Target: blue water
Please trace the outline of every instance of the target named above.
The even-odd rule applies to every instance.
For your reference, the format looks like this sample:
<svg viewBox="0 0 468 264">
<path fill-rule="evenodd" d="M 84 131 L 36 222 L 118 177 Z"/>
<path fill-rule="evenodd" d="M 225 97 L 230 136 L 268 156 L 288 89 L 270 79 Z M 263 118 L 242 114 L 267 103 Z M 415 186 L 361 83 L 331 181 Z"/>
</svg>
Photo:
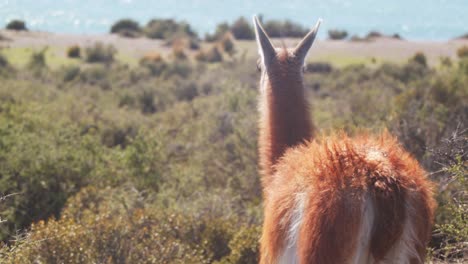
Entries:
<svg viewBox="0 0 468 264">
<path fill-rule="evenodd" d="M 450 39 L 468 32 L 468 0 L 306 0 L 279 0 L 259 1 L 237 0 L 0 0 L 0 27 L 12 19 L 24 19 L 30 29 L 64 33 L 102 33 L 108 31 L 113 22 L 121 18 L 132 18 L 143 24 L 152 18 L 173 18 L 188 21 L 202 37 L 206 32 L 212 32 L 218 23 L 225 21 L 231 22 L 241 15 L 250 18 L 254 14 L 262 13 L 266 19 L 273 18 L 277 19 L 288 18 L 307 26 L 312 26 L 319 17 L 324 19 L 319 37 L 324 38 L 328 29 L 333 28 L 345 29 L 352 34 L 364 35 L 371 30 L 377 30 L 387 34 L 398 33 L 405 38 L 416 40 L 443 40 Z"/>
</svg>

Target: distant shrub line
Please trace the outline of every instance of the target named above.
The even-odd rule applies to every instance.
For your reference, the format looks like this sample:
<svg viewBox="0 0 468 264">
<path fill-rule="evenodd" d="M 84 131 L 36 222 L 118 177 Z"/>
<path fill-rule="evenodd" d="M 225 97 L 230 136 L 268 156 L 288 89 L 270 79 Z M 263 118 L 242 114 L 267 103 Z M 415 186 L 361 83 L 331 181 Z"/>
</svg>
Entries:
<svg viewBox="0 0 468 264">
<path fill-rule="evenodd" d="M 145 36 L 150 38 L 170 40 L 174 38 L 180 38 L 199 39 L 198 34 L 191 29 L 190 25 L 185 22 L 178 22 L 172 19 L 154 19 L 150 21 L 142 28 L 137 21 L 129 19 L 121 19 L 112 26 L 110 32 L 119 34 L 126 37 L 132 37 Z M 229 31 L 235 39 L 242 40 L 254 40 L 254 31 L 249 20 L 241 16 L 231 24 L 224 22 L 217 25 L 214 33 L 205 35 L 204 40 L 210 42 L 221 40 Z M 277 38 L 299 38 L 308 33 L 309 28 L 303 26 L 290 20 L 273 20 L 266 20 L 263 24 L 270 37 Z M 334 29 L 328 30 L 328 38 L 334 40 L 342 40 L 348 38 L 349 34 L 346 30 Z M 353 41 L 368 41 L 377 38 L 386 36 L 378 31 L 370 31 L 366 36 L 362 37 L 355 35 L 349 39 Z M 401 39 L 400 34 L 394 34 L 386 37 Z"/>
</svg>

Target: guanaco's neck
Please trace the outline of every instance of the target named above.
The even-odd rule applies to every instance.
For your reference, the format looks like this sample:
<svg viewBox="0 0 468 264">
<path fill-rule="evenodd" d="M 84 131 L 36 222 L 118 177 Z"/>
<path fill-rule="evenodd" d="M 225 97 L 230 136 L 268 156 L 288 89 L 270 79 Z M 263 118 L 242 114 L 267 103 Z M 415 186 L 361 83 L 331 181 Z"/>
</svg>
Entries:
<svg viewBox="0 0 468 264">
<path fill-rule="evenodd" d="M 305 93 L 301 72 L 295 74 L 273 69 L 269 73 L 263 72 L 260 86 L 260 128 L 259 141 L 260 163 L 263 176 L 262 179 L 264 185 L 271 181 L 269 179 L 274 172 L 274 166 L 288 148 L 292 147 L 312 138 L 313 134 L 313 125 L 311 124 L 309 108 L 305 98 Z"/>
</svg>

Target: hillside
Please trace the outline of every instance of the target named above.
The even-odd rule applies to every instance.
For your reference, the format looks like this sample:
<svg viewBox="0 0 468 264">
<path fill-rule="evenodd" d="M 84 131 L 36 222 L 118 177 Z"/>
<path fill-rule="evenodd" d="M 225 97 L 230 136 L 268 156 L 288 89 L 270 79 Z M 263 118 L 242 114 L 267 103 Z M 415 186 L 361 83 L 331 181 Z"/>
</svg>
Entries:
<svg viewBox="0 0 468 264">
<path fill-rule="evenodd" d="M 158 40 L 121 38 L 113 35 L 79 36 L 34 32 L 16 33 L 1 31 L 3 48 L 0 52 L 0 194 L 9 195 L 0 201 L 0 237 L 2 244 L 0 255 L 1 263 L 256 263 L 262 216 L 262 201 L 257 164 L 257 86 L 259 74 L 256 70 L 256 49 L 252 41 L 234 41 L 234 52 L 219 50 L 215 60 L 197 57 L 197 52 L 186 47 L 171 47 Z M 313 47 L 307 71 L 304 75 L 313 118 L 321 136 L 341 130 L 351 135 L 362 132 L 375 133 L 387 130 L 398 138 L 399 142 L 420 161 L 433 181 L 439 206 L 428 254 L 429 261 L 462 263 L 467 261 L 466 243 L 468 239 L 467 197 L 468 57 L 460 47 L 468 44 L 465 39 L 443 43 L 377 39 L 371 42 L 320 41 Z M 79 45 L 79 58 L 68 58 L 66 54 L 71 45 Z M 221 43 L 202 43 L 202 49 L 221 47 Z M 96 41 L 115 46 L 95 46 Z M 296 40 L 285 40 L 287 45 Z"/>
</svg>

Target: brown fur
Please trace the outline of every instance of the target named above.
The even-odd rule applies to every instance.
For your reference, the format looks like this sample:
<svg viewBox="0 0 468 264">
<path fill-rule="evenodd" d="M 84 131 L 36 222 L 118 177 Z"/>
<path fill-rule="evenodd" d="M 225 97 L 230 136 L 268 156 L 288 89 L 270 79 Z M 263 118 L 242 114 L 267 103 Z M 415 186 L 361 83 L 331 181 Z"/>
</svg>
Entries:
<svg viewBox="0 0 468 264">
<path fill-rule="evenodd" d="M 310 121 L 309 110 L 305 100 L 300 61 L 283 48 L 264 74 L 261 86 L 260 109 L 261 114 L 259 143 L 260 163 L 264 193 L 264 223 L 261 241 L 261 263 L 275 263 L 285 246 L 288 230 L 298 194 L 305 194 L 306 202 L 299 233 L 298 252 L 300 263 L 343 263 L 351 259 L 359 242 L 357 237 L 362 219 L 362 206 L 365 199 L 371 199 L 375 212 L 375 217 L 372 229 L 369 252 L 377 263 L 383 259 L 401 237 L 406 219 L 410 220 L 415 228 L 417 238 L 414 242 L 420 259 L 413 259 L 411 263 L 418 263 L 424 259 L 425 247 L 430 234 L 435 205 L 432 195 L 432 186 L 418 162 L 402 149 L 395 138 L 386 133 L 376 137 L 372 137 L 365 134 L 351 138 L 342 133 L 313 140 L 313 127 Z M 407 214 L 406 206 L 411 209 Z"/>
<path fill-rule="evenodd" d="M 268 181 L 268 175 L 272 175 L 274 170 L 273 166 L 276 162 L 284 153 L 287 148 L 302 143 L 311 138 L 313 131 L 310 121 L 310 117 L 308 105 L 305 98 L 301 74 L 300 70 L 295 72 L 290 72 L 291 64 L 296 64 L 300 62 L 289 57 L 286 49 L 282 49 L 278 55 L 278 59 L 275 65 L 271 67 L 268 75 L 270 79 L 264 92 L 261 96 L 260 107 L 261 116 L 260 129 L 260 166 L 265 177 L 263 179 Z"/>
</svg>

